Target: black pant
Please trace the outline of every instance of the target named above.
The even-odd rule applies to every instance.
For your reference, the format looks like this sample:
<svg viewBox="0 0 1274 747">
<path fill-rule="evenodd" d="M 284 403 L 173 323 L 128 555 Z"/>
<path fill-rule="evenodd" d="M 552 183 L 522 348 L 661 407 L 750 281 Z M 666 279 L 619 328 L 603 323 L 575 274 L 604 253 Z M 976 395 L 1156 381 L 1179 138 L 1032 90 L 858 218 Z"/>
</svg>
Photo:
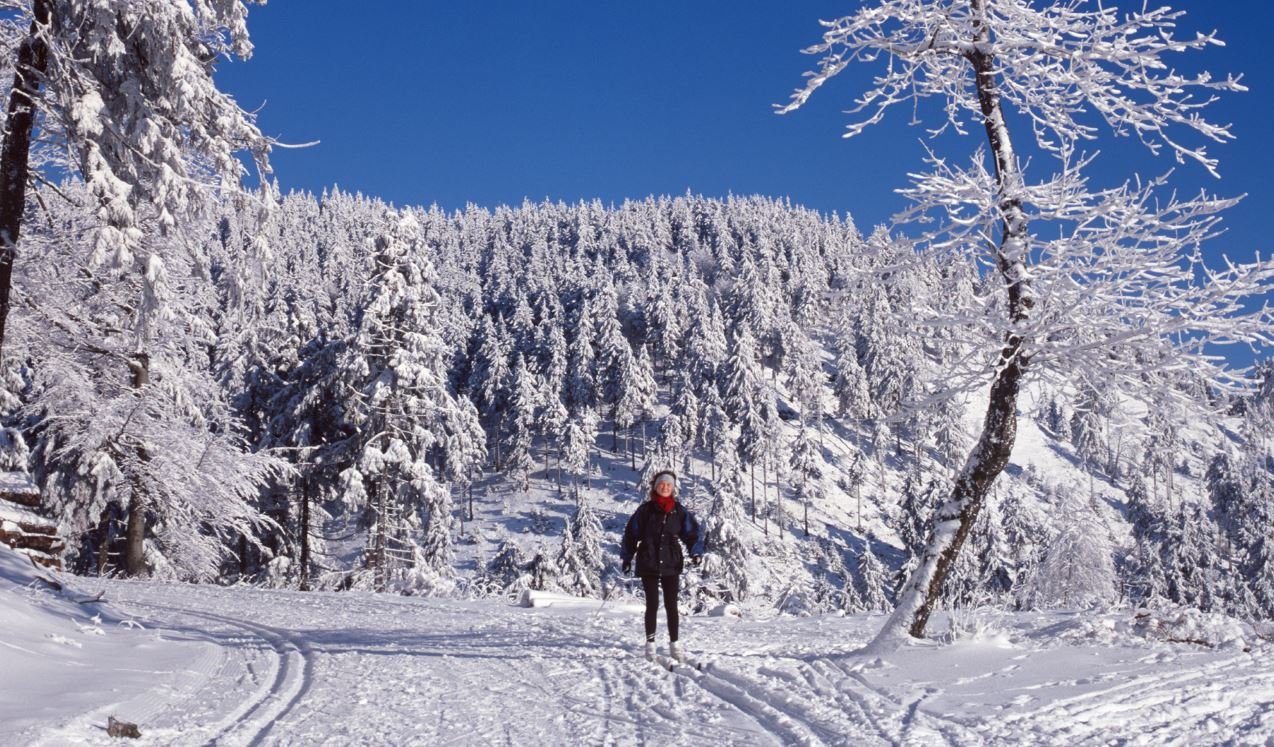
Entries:
<svg viewBox="0 0 1274 747">
<path fill-rule="evenodd" d="M 670 642 L 678 642 L 679 620 L 677 603 L 679 592 L 679 575 L 666 576 L 642 575 L 641 579 L 646 601 L 645 616 L 645 631 L 647 641 L 653 641 L 655 637 L 658 611 L 659 590 L 662 586 L 669 633 Z"/>
</svg>

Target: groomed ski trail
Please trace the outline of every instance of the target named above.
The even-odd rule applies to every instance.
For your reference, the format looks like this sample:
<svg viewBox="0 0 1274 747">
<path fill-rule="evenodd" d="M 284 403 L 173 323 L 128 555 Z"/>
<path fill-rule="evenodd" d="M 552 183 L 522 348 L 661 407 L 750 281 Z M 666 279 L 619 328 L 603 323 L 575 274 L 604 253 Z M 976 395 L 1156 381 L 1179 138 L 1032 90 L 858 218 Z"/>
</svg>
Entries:
<svg viewBox="0 0 1274 747">
<path fill-rule="evenodd" d="M 855 654 L 875 629 L 875 620 L 858 618 L 742 620 L 690 617 L 683 624 L 688 664 L 665 669 L 642 656 L 640 605 L 577 600 L 553 607 L 525 608 L 497 600 L 422 599 L 354 592 L 314 593 L 85 579 L 121 612 L 141 620 L 161 645 L 192 646 L 188 670 L 157 673 L 154 693 L 133 693 L 24 744 L 89 744 L 87 722 L 104 723 L 107 715 L 136 720 L 151 744 L 194 745 L 498 744 L 961 745 L 1040 743 L 1101 743 L 1117 737 L 1130 743 L 1219 744 L 1238 742 L 1227 729 L 1242 728 L 1255 744 L 1274 734 L 1274 665 L 1264 651 L 1251 654 L 1138 644 L 1077 648 L 1044 637 L 1037 646 L 929 645 L 880 659 Z"/>
</svg>

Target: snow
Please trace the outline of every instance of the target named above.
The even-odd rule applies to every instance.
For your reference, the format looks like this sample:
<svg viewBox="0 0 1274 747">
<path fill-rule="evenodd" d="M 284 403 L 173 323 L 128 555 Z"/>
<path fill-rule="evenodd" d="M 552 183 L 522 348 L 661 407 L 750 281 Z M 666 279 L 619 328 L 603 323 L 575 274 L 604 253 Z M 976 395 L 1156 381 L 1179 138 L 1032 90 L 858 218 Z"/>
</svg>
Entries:
<svg viewBox="0 0 1274 747">
<path fill-rule="evenodd" d="M 23 473 L 7 471 L 0 471 L 0 493 L 16 495 L 25 495 L 38 494 L 38 489 L 27 475 Z"/>
<path fill-rule="evenodd" d="M 25 524 L 31 526 L 52 526 L 52 522 L 47 518 L 40 515 L 28 508 L 16 504 L 0 501 L 0 526 L 4 531 L 15 532 L 21 532 L 20 524 Z"/>
<path fill-rule="evenodd" d="M 1274 663 L 1269 644 L 1246 627 L 1237 641 L 1233 621 L 1190 612 L 1187 620 L 1149 622 L 1131 612 L 966 613 L 955 619 L 937 617 L 934 630 L 949 626 L 952 634 L 873 657 L 858 652 L 880 626 L 880 615 L 791 617 L 753 613 L 687 617 L 682 642 L 703 670 L 666 671 L 640 658 L 640 605 L 533 593 L 521 604 L 495 600 L 430 599 L 358 592 L 301 592 L 98 579 L 55 578 L 10 551 L 0 549 L 0 667 L 23 686 L 0 691 L 0 727 L 7 743 L 41 745 L 103 744 L 108 716 L 139 724 L 140 744 L 572 744 L 626 743 L 713 744 L 1170 744 L 1257 744 L 1274 738 Z M 1215 647 L 1169 641 L 1172 626 L 1195 632 L 1217 630 L 1230 642 Z M 56 592 L 37 576 L 67 584 Z M 76 602 L 102 591 L 102 603 Z"/>
</svg>

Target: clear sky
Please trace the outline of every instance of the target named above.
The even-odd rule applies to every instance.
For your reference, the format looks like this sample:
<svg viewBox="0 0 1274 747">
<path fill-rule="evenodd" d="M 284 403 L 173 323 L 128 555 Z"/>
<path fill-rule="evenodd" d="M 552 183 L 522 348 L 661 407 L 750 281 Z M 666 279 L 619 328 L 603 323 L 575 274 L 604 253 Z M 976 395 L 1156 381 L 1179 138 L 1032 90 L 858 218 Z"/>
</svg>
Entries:
<svg viewBox="0 0 1274 747">
<path fill-rule="evenodd" d="M 818 19 L 846 15 L 858 5 L 852 0 L 648 0 L 621 3 L 590 0 L 392 1 L 274 0 L 250 9 L 249 26 L 257 50 L 251 61 L 222 64 L 217 80 L 247 108 L 257 109 L 263 130 L 288 143 L 320 142 L 312 148 L 278 151 L 273 161 L 282 189 L 319 191 L 331 185 L 404 203 L 459 209 L 469 202 L 488 207 L 546 198 L 568 202 L 596 198 L 609 203 L 656 194 L 764 194 L 828 212 L 851 215 L 865 233 L 905 205 L 893 191 L 921 166 L 923 129 L 907 126 L 909 111 L 898 110 L 868 134 L 842 140 L 846 109 L 868 70 L 851 70 L 819 91 L 805 108 L 782 117 L 773 113 L 773 104 L 784 103 L 816 60 L 799 52 L 822 34 Z M 1243 73 L 1250 92 L 1228 96 L 1211 110 L 1215 121 L 1232 122 L 1237 141 L 1209 148 L 1221 161 L 1221 181 L 1192 165 L 1178 167 L 1174 180 L 1185 193 L 1200 189 L 1249 197 L 1226 215 L 1229 232 L 1210 249 L 1242 260 L 1271 250 L 1264 228 L 1274 205 L 1274 52 L 1270 49 L 1274 4 L 1260 0 L 1178 0 L 1169 4 L 1188 12 L 1182 26 L 1190 31 L 1217 29 L 1228 46 L 1181 58 L 1184 69 L 1201 63 L 1216 74 Z M 1175 164 L 1143 156 L 1134 140 L 1106 141 L 1099 178 L 1121 179 L 1136 170 L 1157 175 Z M 980 141 L 945 152 L 954 155 L 970 152 Z"/>
</svg>

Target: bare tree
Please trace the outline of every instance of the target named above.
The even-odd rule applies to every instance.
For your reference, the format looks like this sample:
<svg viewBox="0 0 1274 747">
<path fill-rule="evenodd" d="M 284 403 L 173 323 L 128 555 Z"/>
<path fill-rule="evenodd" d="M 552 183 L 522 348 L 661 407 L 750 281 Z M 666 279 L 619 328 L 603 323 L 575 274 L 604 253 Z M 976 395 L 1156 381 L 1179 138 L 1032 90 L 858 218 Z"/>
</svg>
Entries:
<svg viewBox="0 0 1274 747">
<path fill-rule="evenodd" d="M 1166 152 L 1218 175 L 1203 143 L 1230 139 L 1228 126 L 1212 124 L 1200 112 L 1219 92 L 1245 90 L 1237 78 L 1179 74 L 1165 58 L 1220 43 L 1212 33 L 1178 39 L 1174 28 L 1182 13 L 1165 8 L 1122 13 L 1115 7 L 1091 7 L 1082 0 L 881 0 L 826 25 L 822 41 L 805 51 L 823 58 L 781 113 L 800 108 L 814 91 L 854 62 L 884 64 L 868 89 L 857 100 L 847 138 L 878 122 L 897 104 L 913 104 L 917 113 L 938 112 L 930 133 L 963 136 L 980 124 L 988 149 L 976 148 L 968 167 L 958 167 L 930 151 L 928 170 L 902 191 L 912 203 L 899 222 L 939 225 L 917 235 L 917 248 L 981 261 L 995 271 L 1002 297 L 968 299 L 967 313 L 921 314 L 921 331 L 959 327 L 966 352 L 950 366 L 947 386 L 913 407 L 975 389 L 990 388 L 982 432 L 956 479 L 948 501 L 939 506 L 925 549 L 877 641 L 922 635 L 948 574 L 995 480 L 1010 459 L 1016 435 L 1018 394 L 1032 375 L 1062 383 L 1097 379 L 1145 402 L 1164 396 L 1189 402 L 1191 413 L 1208 407 L 1181 384 L 1184 375 L 1230 391 L 1249 385 L 1204 350 L 1208 344 L 1268 344 L 1272 325 L 1269 311 L 1244 309 L 1244 301 L 1268 293 L 1273 270 L 1269 263 L 1207 268 L 1197 247 L 1217 233 L 1218 212 L 1235 202 L 1202 194 L 1192 199 L 1160 198 L 1165 179 L 1135 180 L 1108 189 L 1092 189 L 1082 171 L 1096 156 L 1079 150 L 1108 127 L 1116 136 L 1134 136 L 1154 153 Z M 1037 161 L 1054 172 L 1031 184 L 1014 145 L 1015 126 L 1031 134 Z"/>
</svg>

